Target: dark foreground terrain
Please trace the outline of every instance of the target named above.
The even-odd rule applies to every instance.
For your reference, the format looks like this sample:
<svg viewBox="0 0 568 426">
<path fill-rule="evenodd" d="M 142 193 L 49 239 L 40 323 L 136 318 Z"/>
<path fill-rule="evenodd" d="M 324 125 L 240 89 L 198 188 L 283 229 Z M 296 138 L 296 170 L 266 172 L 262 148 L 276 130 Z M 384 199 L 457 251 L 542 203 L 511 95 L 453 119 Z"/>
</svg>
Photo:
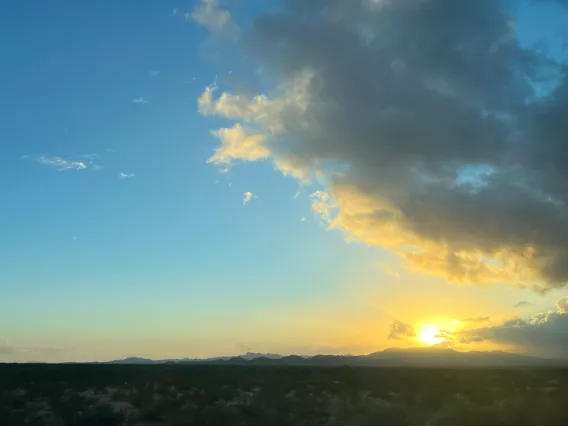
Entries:
<svg viewBox="0 0 568 426">
<path fill-rule="evenodd" d="M 300 426 L 304 425 L 349 426 L 385 425 L 416 426 L 458 425 L 503 426 L 568 426 L 568 369 L 436 369 L 352 367 L 306 367 L 179 365 L 28 365 L 0 364 L 0 425 L 60 425 L 103 426 L 126 425 L 154 426 L 163 425 L 201 425 L 222 426 L 241 425 Z"/>
</svg>

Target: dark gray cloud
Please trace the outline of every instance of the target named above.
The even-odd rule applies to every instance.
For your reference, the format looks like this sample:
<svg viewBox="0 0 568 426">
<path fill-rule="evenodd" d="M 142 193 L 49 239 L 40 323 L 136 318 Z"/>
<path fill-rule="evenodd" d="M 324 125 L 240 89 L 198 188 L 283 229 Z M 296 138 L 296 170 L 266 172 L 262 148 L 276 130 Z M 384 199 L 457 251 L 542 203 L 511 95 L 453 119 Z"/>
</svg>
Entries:
<svg viewBox="0 0 568 426">
<path fill-rule="evenodd" d="M 215 99 L 211 90 L 200 99 L 201 112 L 231 118 L 246 127 L 219 134 L 221 144 L 212 161 L 218 163 L 271 159 L 282 171 L 303 179 L 314 172 L 327 175 L 325 191 L 317 197 L 313 207 L 334 227 L 345 232 L 349 238 L 391 249 L 400 255 L 414 271 L 441 276 L 451 281 L 475 283 L 505 282 L 542 291 L 566 286 L 568 279 L 568 82 L 566 65 L 536 50 L 521 47 L 507 0 L 286 0 L 281 12 L 259 16 L 237 45 L 280 84 L 269 95 L 250 98 L 226 93 Z"/>
<path fill-rule="evenodd" d="M 390 331 L 388 337 L 389 339 L 398 340 L 416 336 L 416 332 L 414 328 L 410 325 L 399 321 L 394 321 L 391 325 Z"/>
<path fill-rule="evenodd" d="M 525 320 L 519 317 L 511 317 L 498 324 L 485 327 L 480 327 L 454 333 L 446 332 L 442 337 L 453 346 L 466 346 L 486 341 L 498 344 L 512 346 L 524 352 L 555 357 L 568 358 L 568 297 L 557 301 L 556 310 L 537 314 Z"/>
</svg>

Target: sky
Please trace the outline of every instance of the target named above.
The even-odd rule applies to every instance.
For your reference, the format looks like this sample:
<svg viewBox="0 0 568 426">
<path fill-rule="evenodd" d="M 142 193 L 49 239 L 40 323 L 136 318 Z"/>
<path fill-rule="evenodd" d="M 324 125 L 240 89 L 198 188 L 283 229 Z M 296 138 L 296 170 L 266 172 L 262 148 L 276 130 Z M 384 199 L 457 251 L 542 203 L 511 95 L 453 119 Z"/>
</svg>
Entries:
<svg viewBox="0 0 568 426">
<path fill-rule="evenodd" d="M 157 359 L 235 355 L 249 351 L 288 354 L 365 354 L 391 347 L 437 346 L 459 350 L 500 350 L 540 356 L 568 358 L 568 187 L 568 84 L 566 69 L 568 2 L 561 0 L 311 0 L 97 1 L 95 5 L 68 0 L 8 2 L 0 7 L 0 58 L 0 361 L 98 361 L 137 356 Z"/>
</svg>

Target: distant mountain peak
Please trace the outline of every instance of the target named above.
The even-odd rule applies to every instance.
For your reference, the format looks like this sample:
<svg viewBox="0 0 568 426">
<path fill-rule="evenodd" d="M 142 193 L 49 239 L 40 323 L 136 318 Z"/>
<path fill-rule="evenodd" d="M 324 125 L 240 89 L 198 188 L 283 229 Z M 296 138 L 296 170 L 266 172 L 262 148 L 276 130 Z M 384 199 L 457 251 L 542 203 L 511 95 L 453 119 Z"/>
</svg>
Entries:
<svg viewBox="0 0 568 426">
<path fill-rule="evenodd" d="M 568 365 L 568 360 L 554 360 L 509 353 L 501 351 L 482 351 L 460 352 L 450 348 L 430 347 L 421 347 L 399 348 L 394 347 L 366 355 L 358 356 L 332 355 L 320 355 L 308 356 L 290 355 L 284 356 L 277 354 L 248 352 L 243 355 L 232 357 L 221 357 L 202 359 L 186 359 L 153 360 L 145 358 L 132 357 L 121 360 L 107 362 L 107 364 L 159 364 L 172 363 L 195 364 L 199 363 L 212 364 L 258 365 L 295 365 L 318 366 L 375 366 L 392 367 L 399 366 L 438 367 L 442 368 L 449 367 L 486 367 L 497 366 L 502 367 Z"/>
<path fill-rule="evenodd" d="M 260 358 L 275 359 L 279 359 L 283 358 L 283 356 L 278 354 L 266 353 L 262 353 L 248 352 L 244 355 L 239 356 L 244 359 L 249 360 Z"/>
</svg>

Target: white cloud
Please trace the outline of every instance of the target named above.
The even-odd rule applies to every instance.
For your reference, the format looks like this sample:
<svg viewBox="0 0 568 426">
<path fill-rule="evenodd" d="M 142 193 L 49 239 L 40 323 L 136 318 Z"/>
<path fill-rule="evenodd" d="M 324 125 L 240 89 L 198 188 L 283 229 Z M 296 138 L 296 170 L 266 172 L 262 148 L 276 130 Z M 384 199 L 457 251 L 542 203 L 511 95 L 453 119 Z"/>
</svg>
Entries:
<svg viewBox="0 0 568 426">
<path fill-rule="evenodd" d="M 47 166 L 59 171 L 65 171 L 72 170 L 77 171 L 84 170 L 99 171 L 105 168 L 97 161 L 102 158 L 99 154 L 91 153 L 80 155 L 73 159 L 64 158 L 56 156 L 50 156 L 42 155 L 38 156 L 32 155 L 25 155 L 20 158 L 35 162 Z"/>
<path fill-rule="evenodd" d="M 179 11 L 179 9 L 177 8 L 173 8 L 172 13 L 173 15 L 177 15 Z"/>
<path fill-rule="evenodd" d="M 214 34 L 219 35 L 236 36 L 239 31 L 239 27 L 234 21 L 231 14 L 228 10 L 221 8 L 218 0 L 201 0 L 192 13 L 184 13 L 185 20 L 192 20 L 207 28 Z"/>
<path fill-rule="evenodd" d="M 243 205 L 246 205 L 252 200 L 253 196 L 252 192 L 245 192 L 243 200 Z"/>
<path fill-rule="evenodd" d="M 140 97 L 142 98 L 134 98 L 132 102 L 136 104 L 149 104 L 149 102 L 146 98 Z"/>
<path fill-rule="evenodd" d="M 87 165 L 81 161 L 76 161 L 70 160 L 55 156 L 29 156 L 27 155 L 22 157 L 22 159 L 27 159 L 32 160 L 38 163 L 55 169 L 58 171 L 66 171 L 71 170 L 78 171 L 82 170 L 87 169 Z"/>
<path fill-rule="evenodd" d="M 159 70 L 150 70 L 148 73 L 150 77 L 157 77 L 159 75 L 161 71 Z"/>
<path fill-rule="evenodd" d="M 135 177 L 135 174 L 133 173 L 126 173 L 123 172 L 119 173 L 119 179 L 130 179 Z"/>
</svg>

